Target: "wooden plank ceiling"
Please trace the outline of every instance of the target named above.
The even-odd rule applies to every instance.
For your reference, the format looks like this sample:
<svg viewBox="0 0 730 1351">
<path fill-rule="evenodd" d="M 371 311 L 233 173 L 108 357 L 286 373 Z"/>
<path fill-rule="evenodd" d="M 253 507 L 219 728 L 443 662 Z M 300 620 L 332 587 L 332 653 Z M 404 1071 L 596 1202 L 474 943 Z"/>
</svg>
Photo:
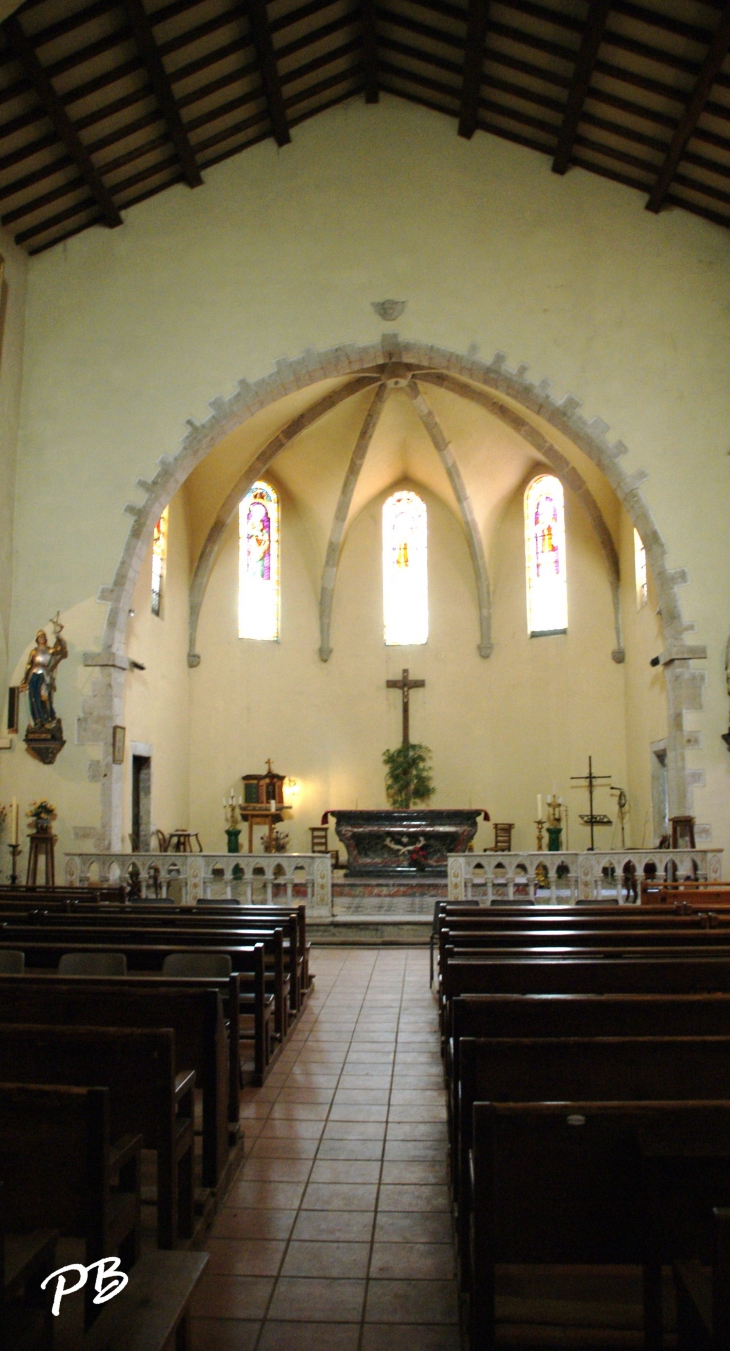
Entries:
<svg viewBox="0 0 730 1351">
<path fill-rule="evenodd" d="M 640 190 L 652 212 L 669 203 L 730 226 L 730 7 L 719 0 L 407 0 L 41 0 L 28 0 L 2 27 L 0 58 L 0 219 L 30 253 L 38 252 L 92 225 L 119 226 L 125 209 L 177 182 L 199 187 L 207 167 L 271 135 L 284 146 L 297 123 L 355 94 L 375 103 L 381 89 L 452 116 L 462 137 L 482 129 L 545 153 L 560 175 L 576 165 Z"/>
</svg>

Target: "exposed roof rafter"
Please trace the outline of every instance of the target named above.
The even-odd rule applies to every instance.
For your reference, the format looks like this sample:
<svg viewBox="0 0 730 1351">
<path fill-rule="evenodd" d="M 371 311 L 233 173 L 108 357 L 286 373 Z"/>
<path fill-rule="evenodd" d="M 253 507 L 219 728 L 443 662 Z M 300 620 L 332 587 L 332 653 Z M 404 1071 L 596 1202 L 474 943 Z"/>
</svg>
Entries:
<svg viewBox="0 0 730 1351">
<path fill-rule="evenodd" d="M 257 55 L 259 67 L 275 139 L 280 148 L 291 142 L 285 103 L 283 97 L 266 5 L 266 0 L 247 0 L 246 10 Z"/>
<path fill-rule="evenodd" d="M 578 53 L 559 134 L 558 145 L 553 159 L 552 171 L 563 175 L 569 166 L 575 139 L 598 52 L 605 30 L 612 0 L 592 0 Z"/>
<path fill-rule="evenodd" d="M 469 0 L 466 40 L 458 131 L 460 136 L 470 140 L 477 126 L 489 7 L 489 0 Z"/>
<path fill-rule="evenodd" d="M 730 5 L 727 5 L 722 15 L 688 103 L 678 124 L 667 154 L 646 205 L 647 209 L 656 213 L 661 209 L 687 144 L 705 107 L 712 87 L 730 47 Z"/>
<path fill-rule="evenodd" d="M 378 103 L 379 97 L 377 38 L 377 21 L 374 0 L 361 0 L 361 12 L 363 32 L 363 54 L 365 78 L 365 103 Z"/>
<path fill-rule="evenodd" d="M 182 121 L 169 78 L 162 61 L 147 13 L 141 0 L 124 0 L 124 6 L 131 25 L 136 43 L 164 118 L 168 133 L 174 147 L 188 185 L 193 188 L 201 185 L 203 180 L 189 138 Z"/>
<path fill-rule="evenodd" d="M 122 217 L 91 160 L 34 50 L 17 17 L 13 15 L 2 24 L 8 45 L 13 56 L 21 65 L 47 115 L 50 119 L 59 138 L 66 147 L 98 204 L 104 221 L 112 229 L 122 224 Z"/>
</svg>

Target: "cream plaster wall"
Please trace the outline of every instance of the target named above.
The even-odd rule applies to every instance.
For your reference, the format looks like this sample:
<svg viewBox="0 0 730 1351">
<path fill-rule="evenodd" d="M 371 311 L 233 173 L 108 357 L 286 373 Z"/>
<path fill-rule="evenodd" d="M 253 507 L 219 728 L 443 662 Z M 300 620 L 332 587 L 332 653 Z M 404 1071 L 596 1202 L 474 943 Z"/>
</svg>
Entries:
<svg viewBox="0 0 730 1351">
<path fill-rule="evenodd" d="M 188 826 L 190 754 L 189 683 L 186 657 L 189 577 L 189 547 L 186 494 L 178 492 L 169 505 L 167 562 L 161 618 L 151 612 L 151 544 L 147 551 L 131 606 L 136 613 L 130 618 L 128 655 L 146 668 L 142 671 L 135 669 L 127 676 L 124 715 L 127 744 L 123 774 L 123 819 L 122 836 L 125 850 L 129 848 L 132 790 L 132 742 L 152 745 L 151 823 L 167 832 Z"/>
<path fill-rule="evenodd" d="M 499 560 L 494 583 L 495 650 L 488 662 L 478 657 L 476 591 L 464 533 L 447 506 L 413 477 L 390 486 L 413 486 L 425 499 L 429 513 L 430 633 L 426 646 L 385 648 L 382 632 L 382 492 L 362 509 L 350 528 L 342 554 L 335 596 L 332 630 L 333 655 L 325 665 L 318 658 L 318 591 L 306 562 L 310 549 L 306 518 L 298 500 L 282 490 L 282 623 L 279 643 L 244 642 L 237 637 L 237 523 L 229 526 L 209 584 L 199 630 L 200 666 L 191 672 L 191 817 L 207 848 L 224 848 L 221 801 L 243 772 L 261 772 L 269 755 L 276 769 L 298 779 L 302 790 L 288 830 L 291 849 L 309 848 L 309 829 L 327 808 L 385 805 L 382 749 L 400 742 L 400 695 L 384 687 L 405 666 L 427 686 L 412 695 L 411 736 L 432 747 L 436 806 L 472 805 L 487 808 L 493 820 L 513 820 L 515 848 L 533 848 L 536 793 L 549 794 L 553 786 L 571 802 L 573 847 L 585 843 L 586 831 L 577 821 L 577 810 L 588 810 L 581 794 L 570 790 L 569 775 L 584 773 L 588 752 L 622 779 L 625 774 L 624 670 L 611 661 L 612 607 L 603 558 L 582 512 L 572 500 L 567 505 L 570 625 L 568 635 L 529 639 L 526 621 L 522 490 L 512 497 L 494 549 Z M 477 840 L 482 847 L 493 843 L 492 827 L 483 825 Z"/>
<path fill-rule="evenodd" d="M 630 815 L 626 825 L 627 841 L 636 847 L 650 847 L 657 842 L 654 838 L 651 787 L 651 743 L 667 738 L 667 701 L 664 668 L 650 666 L 651 659 L 663 652 L 663 636 L 655 585 L 649 569 L 647 579 L 647 603 L 639 611 L 636 600 L 634 549 L 634 527 L 626 513 L 620 511 L 620 530 L 621 595 L 624 639 L 626 651 L 625 683 L 627 781 L 625 785 L 629 796 Z"/>
<path fill-rule="evenodd" d="M 688 760 L 706 769 L 707 785 L 694 793 L 697 816 L 712 825 L 714 843 L 730 845 L 730 761 L 719 737 L 728 723 L 722 659 L 728 623 L 727 473 L 730 333 L 730 239 L 727 232 L 674 208 L 652 217 L 634 192 L 574 169 L 563 179 L 550 174 L 545 157 L 479 133 L 470 143 L 458 138 L 451 120 L 386 96 L 376 107 L 354 100 L 300 126 L 283 152 L 269 141 L 211 170 L 200 193 L 178 187 L 130 211 L 122 230 L 95 228 L 30 261 L 21 432 L 15 511 L 16 564 L 9 665 L 14 667 L 36 625 L 61 606 L 73 654 L 60 676 L 59 704 L 68 737 L 94 674 L 80 669 L 82 652 L 99 646 L 105 608 L 94 601 L 99 586 L 111 582 L 130 523 L 121 511 L 138 477 L 151 478 L 159 455 L 175 453 L 187 416 L 205 417 L 207 400 L 271 370 L 281 355 L 376 339 L 382 327 L 369 302 L 391 295 L 409 300 L 398 328 L 406 335 L 464 353 L 472 343 L 487 357 L 496 347 L 583 399 L 586 414 L 602 416 L 631 448 L 624 467 L 650 471 L 643 491 L 669 548 L 669 565 L 690 569 L 682 604 L 709 652 L 705 709 L 696 715 L 704 746 Z M 61 845 L 72 842 L 72 827 L 98 825 L 97 787 L 87 782 L 88 761 L 99 749 L 68 746 L 53 769 L 31 768 L 49 796 L 65 797 Z M 0 799 L 30 787 L 26 756 L 0 756 Z M 602 710 L 594 723 L 596 739 L 604 734 Z M 316 681 L 334 679 L 317 668 Z"/>
<path fill-rule="evenodd" d="M 0 687 L 4 692 L 7 681 L 8 643 L 10 621 L 13 573 L 13 511 L 15 492 L 16 462 L 22 381 L 26 286 L 28 263 L 27 256 L 15 246 L 11 236 L 0 228 L 0 249 L 5 265 L 0 297 Z M 0 725 L 5 727 L 7 710 L 6 699 L 3 692 Z"/>
</svg>

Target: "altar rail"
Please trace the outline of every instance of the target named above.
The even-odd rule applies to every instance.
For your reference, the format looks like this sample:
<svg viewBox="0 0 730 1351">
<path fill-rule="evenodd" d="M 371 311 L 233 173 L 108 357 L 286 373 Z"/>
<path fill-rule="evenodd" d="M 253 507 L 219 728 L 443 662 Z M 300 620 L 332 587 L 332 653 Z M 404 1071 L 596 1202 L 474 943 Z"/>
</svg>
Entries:
<svg viewBox="0 0 730 1351">
<path fill-rule="evenodd" d="M 471 853 L 448 856 L 448 894 L 450 902 L 473 901 L 487 906 L 506 901 L 563 904 L 574 904 L 580 901 L 616 901 L 620 904 L 636 903 L 637 898 L 630 884 L 631 878 L 652 877 L 669 881 L 693 879 L 714 883 L 722 878 L 722 850 L 700 849 L 627 850 L 574 852 Z"/>
<path fill-rule="evenodd" d="M 295 904 L 306 902 L 308 914 L 322 916 L 332 914 L 332 870 L 330 854 L 187 854 L 150 852 L 133 854 L 113 853 L 70 853 L 66 855 L 65 882 L 70 886 L 129 883 L 132 869 L 138 869 L 142 899 L 165 899 L 189 907 L 206 900 L 234 900 L 243 905 L 265 899 L 266 904 Z"/>
</svg>

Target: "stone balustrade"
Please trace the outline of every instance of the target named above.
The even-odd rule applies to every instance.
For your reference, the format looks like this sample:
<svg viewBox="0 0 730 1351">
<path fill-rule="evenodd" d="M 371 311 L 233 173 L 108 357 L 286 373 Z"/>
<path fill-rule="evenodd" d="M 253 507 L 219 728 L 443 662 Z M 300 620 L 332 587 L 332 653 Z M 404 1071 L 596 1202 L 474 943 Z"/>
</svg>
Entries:
<svg viewBox="0 0 730 1351">
<path fill-rule="evenodd" d="M 664 850 L 629 849 L 608 851 L 504 852 L 493 852 L 450 855 L 448 861 L 448 895 L 451 902 L 476 902 L 487 906 L 507 901 L 547 904 L 574 904 L 580 901 L 636 903 L 640 877 L 674 880 L 692 879 L 715 883 L 722 879 L 722 850 L 684 848 Z"/>
<path fill-rule="evenodd" d="M 134 868 L 139 876 L 142 899 L 171 900 L 180 905 L 194 906 L 207 900 L 234 900 L 243 905 L 257 903 L 292 905 L 306 902 L 308 916 L 329 916 L 332 912 L 332 870 L 330 854 L 194 854 L 149 852 L 132 854 L 116 853 L 70 853 L 66 854 L 65 883 L 69 886 L 128 884 Z"/>
</svg>

